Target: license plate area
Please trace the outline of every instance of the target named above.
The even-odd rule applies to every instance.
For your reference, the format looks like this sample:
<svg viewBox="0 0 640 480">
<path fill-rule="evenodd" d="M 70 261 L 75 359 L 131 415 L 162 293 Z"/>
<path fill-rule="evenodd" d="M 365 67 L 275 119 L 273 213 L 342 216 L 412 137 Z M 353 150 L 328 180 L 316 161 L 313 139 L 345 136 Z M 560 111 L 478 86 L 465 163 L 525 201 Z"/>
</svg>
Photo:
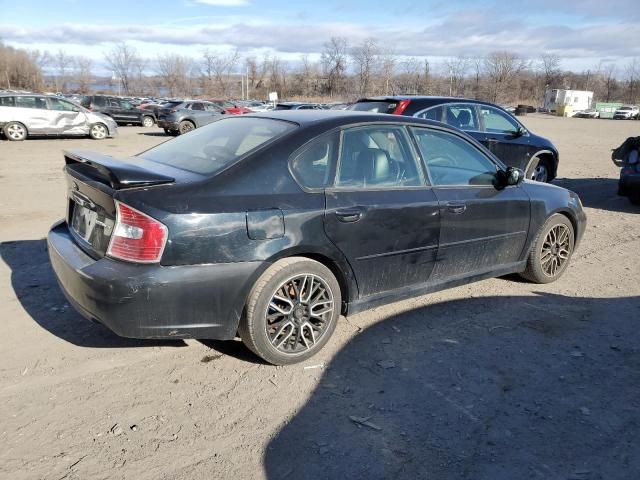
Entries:
<svg viewBox="0 0 640 480">
<path fill-rule="evenodd" d="M 101 255 L 105 255 L 108 247 L 109 240 L 114 228 L 114 220 L 106 215 L 103 209 L 89 200 L 79 197 L 75 195 L 71 195 L 70 202 L 71 213 L 70 218 L 70 228 L 76 239 L 85 247 L 89 247 L 92 251 Z"/>
</svg>

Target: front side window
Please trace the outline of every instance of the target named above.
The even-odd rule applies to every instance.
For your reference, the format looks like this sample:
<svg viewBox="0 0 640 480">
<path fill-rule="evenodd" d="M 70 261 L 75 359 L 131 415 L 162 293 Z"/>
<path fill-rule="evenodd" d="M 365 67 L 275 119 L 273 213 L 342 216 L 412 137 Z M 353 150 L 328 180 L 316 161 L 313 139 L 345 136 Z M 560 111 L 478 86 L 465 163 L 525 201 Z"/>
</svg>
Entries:
<svg viewBox="0 0 640 480">
<path fill-rule="evenodd" d="M 394 188 L 410 186 L 419 186 L 423 184 L 415 158 L 409 146 L 405 131 L 402 127 L 380 125 L 347 129 L 343 133 L 336 183 L 336 187 L 350 189 L 383 188 Z"/>
<path fill-rule="evenodd" d="M 295 124 L 288 122 L 264 118 L 238 117 L 222 119 L 192 131 L 187 135 L 181 136 L 141 153 L 140 157 L 189 171 L 205 175 L 215 174 L 234 162 L 242 156 L 254 149 L 296 128 Z"/>
<path fill-rule="evenodd" d="M 473 105 L 465 104 L 458 104 L 454 105 L 445 105 L 445 115 L 446 123 L 456 128 L 467 131 L 479 131 L 480 129 L 476 111 Z"/>
<path fill-rule="evenodd" d="M 482 105 L 484 106 L 480 106 L 480 111 L 484 122 L 485 130 L 490 133 L 509 134 L 515 133 L 520 128 L 516 121 L 507 114 L 493 107 Z"/>
<path fill-rule="evenodd" d="M 73 111 L 77 109 L 72 103 L 56 98 L 49 98 L 49 106 L 51 110 L 66 111 Z"/>
<path fill-rule="evenodd" d="M 291 171 L 298 182 L 303 186 L 310 189 L 327 187 L 331 182 L 332 178 L 330 178 L 332 167 L 335 162 L 339 143 L 339 133 L 334 132 L 315 139 L 304 147 L 300 153 L 296 154 L 291 163 Z"/>
<path fill-rule="evenodd" d="M 411 128 L 416 139 L 424 162 L 430 175 L 434 186 L 476 186 L 493 185 L 497 169 L 496 165 L 474 146 L 465 140 L 455 135 L 445 132 L 423 128 Z"/>
</svg>

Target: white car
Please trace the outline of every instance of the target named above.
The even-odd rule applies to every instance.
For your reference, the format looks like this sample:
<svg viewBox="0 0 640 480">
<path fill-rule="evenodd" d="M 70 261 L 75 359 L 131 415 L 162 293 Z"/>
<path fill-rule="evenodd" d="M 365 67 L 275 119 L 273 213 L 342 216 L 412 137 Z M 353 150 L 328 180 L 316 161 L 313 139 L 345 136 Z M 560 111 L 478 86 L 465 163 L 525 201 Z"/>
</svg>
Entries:
<svg viewBox="0 0 640 480">
<path fill-rule="evenodd" d="M 613 119 L 636 119 L 640 118 L 640 108 L 637 106 L 626 105 L 621 107 L 614 112 Z"/>
<path fill-rule="evenodd" d="M 100 113 L 92 112 L 77 104 L 56 96 L 36 94 L 25 94 L 9 93 L 0 95 L 0 130 L 9 141 L 23 141 L 29 136 L 88 136 L 94 139 L 103 139 L 117 134 L 117 124 L 113 119 Z"/>
</svg>

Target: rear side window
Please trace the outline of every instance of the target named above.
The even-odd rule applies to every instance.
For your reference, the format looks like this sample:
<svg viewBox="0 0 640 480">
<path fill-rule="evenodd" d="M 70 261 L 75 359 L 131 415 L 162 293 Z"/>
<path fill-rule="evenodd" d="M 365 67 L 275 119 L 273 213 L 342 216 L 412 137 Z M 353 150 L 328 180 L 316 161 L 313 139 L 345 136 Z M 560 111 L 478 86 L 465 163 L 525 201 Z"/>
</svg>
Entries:
<svg viewBox="0 0 640 480">
<path fill-rule="evenodd" d="M 5 97 L 0 97 L 0 106 L 11 107 L 15 106 L 15 97 L 9 96 Z"/>
<path fill-rule="evenodd" d="M 423 111 L 416 114 L 415 117 L 436 121 L 441 122 L 443 121 L 443 106 L 436 106 Z"/>
<path fill-rule="evenodd" d="M 143 158 L 197 173 L 206 175 L 215 174 L 234 162 L 243 155 L 275 139 L 296 128 L 295 124 L 288 122 L 263 118 L 240 117 L 222 119 L 213 123 L 155 147 L 139 155 Z"/>
<path fill-rule="evenodd" d="M 337 170 L 336 187 L 345 189 L 394 188 L 422 185 L 422 181 L 416 161 L 403 128 L 394 126 L 376 125 L 377 126 L 358 127 L 345 130 L 342 139 L 342 145 Z"/>
<path fill-rule="evenodd" d="M 193 103 L 191 107 L 192 111 L 193 110 L 203 111 L 204 110 L 204 106 L 203 104 L 198 102 L 199 103 Z"/>
<path fill-rule="evenodd" d="M 296 180 L 303 186 L 310 189 L 327 187 L 331 182 L 330 176 L 337 153 L 339 142 L 339 133 L 334 132 L 315 139 L 303 148 L 303 150 L 294 157 L 291 163 L 291 170 Z"/>
<path fill-rule="evenodd" d="M 358 102 L 348 107 L 348 110 L 361 111 L 366 111 L 376 113 L 381 113 L 392 114 L 398 106 L 398 102 L 376 101 L 365 101 L 361 102 Z"/>
<path fill-rule="evenodd" d="M 463 104 L 459 104 L 455 105 L 445 105 L 445 113 L 446 123 L 457 128 L 468 131 L 479 131 L 480 129 L 476 111 L 473 105 Z"/>
<path fill-rule="evenodd" d="M 289 110 L 292 108 L 291 105 L 277 104 L 275 108 L 275 110 Z"/>
<path fill-rule="evenodd" d="M 101 97 L 97 96 L 99 97 L 94 97 L 92 98 L 92 102 L 95 106 L 102 107 L 106 106 L 107 104 L 106 98 L 105 97 Z"/>
</svg>

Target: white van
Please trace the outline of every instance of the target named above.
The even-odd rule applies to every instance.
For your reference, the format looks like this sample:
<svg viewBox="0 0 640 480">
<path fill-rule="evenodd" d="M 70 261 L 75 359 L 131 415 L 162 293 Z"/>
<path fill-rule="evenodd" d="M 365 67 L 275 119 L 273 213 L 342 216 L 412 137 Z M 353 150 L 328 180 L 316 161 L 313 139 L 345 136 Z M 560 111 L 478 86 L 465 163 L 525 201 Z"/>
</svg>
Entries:
<svg viewBox="0 0 640 480">
<path fill-rule="evenodd" d="M 103 139 L 117 134 L 117 126 L 114 120 L 102 114 L 91 112 L 83 107 L 64 99 L 54 96 L 31 94 L 4 93 L 0 95 L 0 130 L 9 141 L 20 141 L 25 139 L 29 136 L 89 136 L 94 139 Z"/>
</svg>

